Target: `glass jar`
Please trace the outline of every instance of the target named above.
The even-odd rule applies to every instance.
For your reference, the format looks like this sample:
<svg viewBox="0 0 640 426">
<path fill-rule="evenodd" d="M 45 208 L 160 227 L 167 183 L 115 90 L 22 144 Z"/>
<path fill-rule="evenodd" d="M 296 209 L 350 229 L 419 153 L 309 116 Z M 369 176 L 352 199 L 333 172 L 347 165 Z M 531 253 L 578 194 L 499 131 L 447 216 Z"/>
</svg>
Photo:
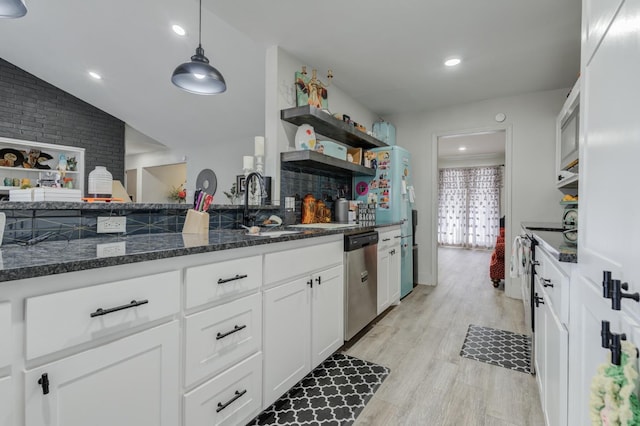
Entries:
<svg viewBox="0 0 640 426">
<path fill-rule="evenodd" d="M 112 194 L 112 183 L 113 181 L 111 173 L 103 166 L 96 166 L 94 170 L 89 173 L 88 180 L 88 196 L 95 198 L 110 198 Z"/>
</svg>

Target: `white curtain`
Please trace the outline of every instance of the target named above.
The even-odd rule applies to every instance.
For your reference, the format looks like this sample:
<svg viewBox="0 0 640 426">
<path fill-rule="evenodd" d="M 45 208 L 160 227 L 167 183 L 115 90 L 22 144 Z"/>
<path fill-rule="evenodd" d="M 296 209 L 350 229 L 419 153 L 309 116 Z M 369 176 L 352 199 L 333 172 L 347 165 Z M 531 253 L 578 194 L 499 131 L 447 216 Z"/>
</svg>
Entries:
<svg viewBox="0 0 640 426">
<path fill-rule="evenodd" d="M 460 168 L 439 169 L 439 195 L 438 244 L 445 245 L 478 248 L 493 248 L 499 232 L 500 210 L 500 196 L 502 185 L 502 166 L 494 167 Z"/>
</svg>

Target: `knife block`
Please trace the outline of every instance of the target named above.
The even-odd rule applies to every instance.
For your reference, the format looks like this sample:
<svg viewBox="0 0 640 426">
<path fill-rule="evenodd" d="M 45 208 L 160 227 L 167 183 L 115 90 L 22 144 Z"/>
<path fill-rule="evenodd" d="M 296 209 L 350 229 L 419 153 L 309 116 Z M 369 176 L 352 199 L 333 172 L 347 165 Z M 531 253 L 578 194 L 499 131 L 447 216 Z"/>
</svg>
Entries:
<svg viewBox="0 0 640 426">
<path fill-rule="evenodd" d="M 184 225 L 182 231 L 183 234 L 209 234 L 209 214 L 206 212 L 202 212 L 191 209 L 189 209 L 186 216 Z"/>
</svg>

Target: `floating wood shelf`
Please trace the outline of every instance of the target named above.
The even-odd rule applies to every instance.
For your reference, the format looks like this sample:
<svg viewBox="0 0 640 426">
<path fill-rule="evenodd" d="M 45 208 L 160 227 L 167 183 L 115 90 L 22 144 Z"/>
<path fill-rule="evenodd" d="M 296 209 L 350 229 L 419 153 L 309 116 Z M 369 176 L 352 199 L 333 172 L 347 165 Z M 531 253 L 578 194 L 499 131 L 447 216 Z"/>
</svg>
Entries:
<svg viewBox="0 0 640 426">
<path fill-rule="evenodd" d="M 290 123 L 297 125 L 307 124 L 311 125 L 316 133 L 346 144 L 353 147 L 359 147 L 367 149 L 382 147 L 387 147 L 388 145 L 381 141 L 367 134 L 356 129 L 348 124 L 317 108 L 307 105 L 308 106 L 295 107 L 287 109 L 281 110 L 281 119 Z"/>
<path fill-rule="evenodd" d="M 281 159 L 282 163 L 287 163 L 293 165 L 310 168 L 327 173 L 328 172 L 354 176 L 357 175 L 364 175 L 373 176 L 376 174 L 376 170 L 319 153 L 314 151 L 305 150 L 299 151 L 281 152 Z"/>
</svg>

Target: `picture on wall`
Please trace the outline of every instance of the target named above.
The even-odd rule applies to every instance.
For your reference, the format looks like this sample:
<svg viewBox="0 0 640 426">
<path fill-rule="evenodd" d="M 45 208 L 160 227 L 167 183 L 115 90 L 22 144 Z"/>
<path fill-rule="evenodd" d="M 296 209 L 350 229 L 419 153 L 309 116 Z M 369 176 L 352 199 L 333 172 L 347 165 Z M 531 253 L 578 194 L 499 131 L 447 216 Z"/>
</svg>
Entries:
<svg viewBox="0 0 640 426">
<path fill-rule="evenodd" d="M 298 71 L 295 74 L 295 81 L 297 100 L 297 106 L 301 106 L 310 105 L 322 109 L 328 109 L 328 94 L 327 89 L 323 83 L 314 75 L 311 77 L 302 72 Z"/>
<path fill-rule="evenodd" d="M 246 179 L 245 175 L 237 175 L 236 178 L 236 190 L 238 195 L 244 194 L 246 184 L 245 186 Z"/>
</svg>

